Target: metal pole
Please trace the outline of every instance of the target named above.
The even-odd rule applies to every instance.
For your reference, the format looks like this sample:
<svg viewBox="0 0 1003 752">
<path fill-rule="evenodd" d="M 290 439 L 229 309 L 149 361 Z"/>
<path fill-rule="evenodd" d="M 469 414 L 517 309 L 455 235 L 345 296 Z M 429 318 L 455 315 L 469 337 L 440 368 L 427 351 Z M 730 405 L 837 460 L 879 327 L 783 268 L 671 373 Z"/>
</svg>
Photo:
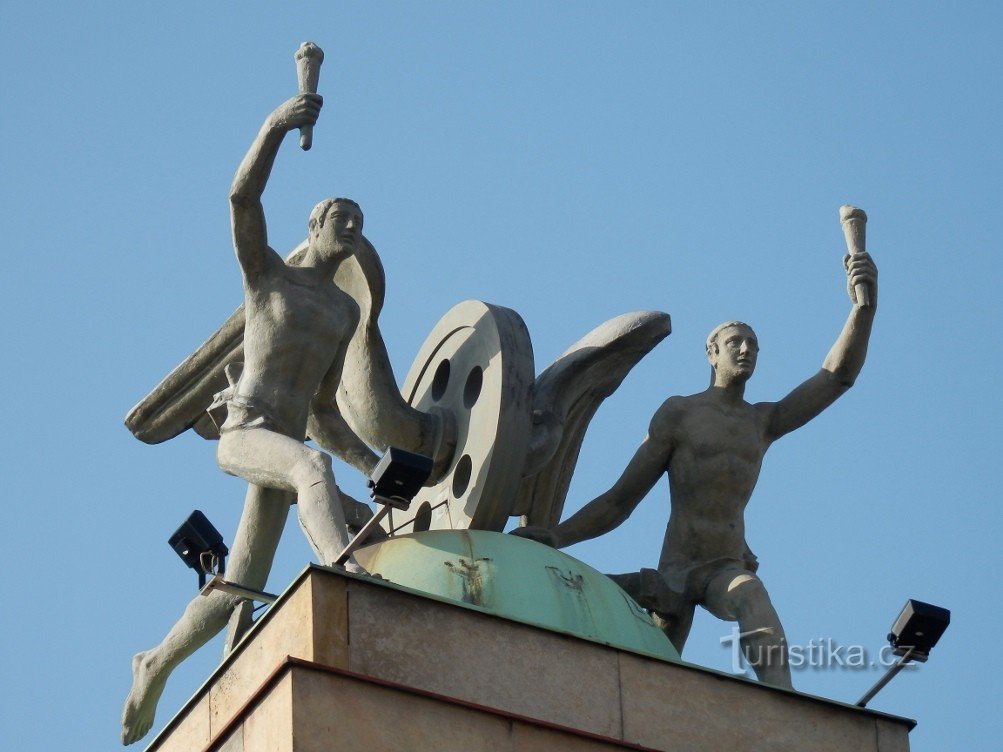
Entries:
<svg viewBox="0 0 1003 752">
<path fill-rule="evenodd" d="M 855 705 L 863 709 L 871 699 L 901 671 L 910 660 L 916 648 L 910 648 L 886 673 Z"/>
<path fill-rule="evenodd" d="M 391 504 L 383 504 L 377 513 L 371 518 L 370 518 L 338 556 L 334 563 L 339 566 L 345 564 L 355 550 L 361 546 L 372 531 L 389 512 L 391 508 Z"/>
<path fill-rule="evenodd" d="M 237 584 L 228 582 L 222 579 L 220 575 L 216 574 L 200 591 L 200 595 L 208 596 L 212 590 L 218 590 L 242 597 L 247 600 L 255 600 L 270 604 L 275 602 L 279 596 L 272 594 L 247 588 Z"/>
</svg>

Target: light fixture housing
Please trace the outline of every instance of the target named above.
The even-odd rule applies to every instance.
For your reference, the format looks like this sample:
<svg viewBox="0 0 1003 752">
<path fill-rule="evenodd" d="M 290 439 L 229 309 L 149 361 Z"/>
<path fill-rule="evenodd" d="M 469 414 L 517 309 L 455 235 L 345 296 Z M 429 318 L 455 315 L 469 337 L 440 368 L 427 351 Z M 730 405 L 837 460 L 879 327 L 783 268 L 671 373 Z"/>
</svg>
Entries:
<svg viewBox="0 0 1003 752">
<path fill-rule="evenodd" d="M 926 661 L 930 651 L 937 643 L 950 623 L 950 610 L 917 600 L 909 599 L 892 625 L 888 638 L 895 655 L 902 656 L 912 650 L 911 659 L 922 662 Z"/>
<path fill-rule="evenodd" d="M 222 536 L 200 510 L 195 510 L 168 539 L 169 544 L 187 566 L 195 570 L 198 574 L 200 590 L 205 584 L 206 575 L 210 573 L 222 574 L 225 570 L 225 557 L 229 552 Z"/>
<path fill-rule="evenodd" d="M 391 446 L 375 467 L 368 483 L 372 497 L 382 503 L 406 510 L 410 502 L 430 477 L 433 467 L 433 460 L 428 457 Z"/>
</svg>

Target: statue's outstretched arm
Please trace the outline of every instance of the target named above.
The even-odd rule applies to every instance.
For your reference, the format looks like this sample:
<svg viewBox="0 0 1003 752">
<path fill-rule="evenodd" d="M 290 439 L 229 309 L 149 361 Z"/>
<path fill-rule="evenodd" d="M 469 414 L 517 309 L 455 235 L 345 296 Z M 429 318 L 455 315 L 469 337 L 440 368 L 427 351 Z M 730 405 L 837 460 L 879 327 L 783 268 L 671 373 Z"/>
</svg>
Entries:
<svg viewBox="0 0 1003 752">
<path fill-rule="evenodd" d="M 844 257 L 849 295 L 853 306 L 841 332 L 824 361 L 821 370 L 771 407 L 772 411 L 768 429 L 771 439 L 776 439 L 800 427 L 818 415 L 853 385 L 863 366 L 877 303 L 877 269 L 867 252 Z M 856 290 L 862 285 L 869 291 L 869 303 L 865 304 L 857 298 Z"/>
<path fill-rule="evenodd" d="M 286 101 L 269 115 L 237 170 L 230 189 L 231 221 L 234 246 L 244 277 L 253 278 L 270 265 L 282 261 L 268 246 L 265 219 L 261 199 L 281 142 L 287 132 L 305 125 L 314 125 L 319 114 L 322 98 L 314 94 L 300 94 Z"/>
<path fill-rule="evenodd" d="M 512 530 L 513 534 L 533 539 L 560 548 L 585 540 L 597 537 L 614 529 L 624 522 L 665 472 L 671 455 L 671 417 L 673 398 L 669 399 L 658 411 L 652 421 L 648 434 L 615 484 L 607 491 L 591 501 L 569 518 L 552 529 L 529 527 Z"/>
<path fill-rule="evenodd" d="M 334 363 L 325 377 L 313 401 L 307 427 L 308 435 L 321 447 L 359 470 L 368 477 L 372 472 L 379 459 L 375 453 L 350 427 L 338 408 L 336 398 L 342 377 L 347 347 L 346 343 L 341 347 Z"/>
</svg>

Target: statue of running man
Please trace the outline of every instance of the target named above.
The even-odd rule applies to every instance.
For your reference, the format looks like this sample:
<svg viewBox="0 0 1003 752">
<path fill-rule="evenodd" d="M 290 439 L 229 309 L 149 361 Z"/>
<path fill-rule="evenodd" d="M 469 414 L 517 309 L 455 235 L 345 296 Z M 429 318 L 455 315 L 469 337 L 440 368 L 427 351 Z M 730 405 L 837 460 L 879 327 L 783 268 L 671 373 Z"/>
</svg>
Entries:
<svg viewBox="0 0 1003 752">
<path fill-rule="evenodd" d="M 308 220 L 308 245 L 299 266 L 287 264 L 268 244 L 261 198 L 280 146 L 287 132 L 315 124 L 323 102 L 317 94 L 302 93 L 286 101 L 269 115 L 235 174 L 230 194 L 233 242 L 243 279 L 245 317 L 242 371 L 215 406 L 226 410 L 222 421 L 216 459 L 221 469 L 250 482 L 244 515 L 234 541 L 227 577 L 255 590 L 263 587 L 290 503 L 297 501 L 298 519 L 319 562 L 332 565 L 349 541 L 346 519 L 357 528 L 372 514 L 370 508 L 342 494 L 336 484 L 329 455 L 304 445 L 306 436 L 368 473 L 378 460 L 373 451 L 348 429 L 335 406 L 347 345 L 360 319 L 359 304 L 332 282 L 339 265 L 357 251 L 362 241 L 363 215 L 357 203 L 345 198 L 325 199 L 313 209 Z M 207 597 L 196 596 L 159 646 L 133 657 L 133 683 L 122 715 L 122 742 L 129 745 L 147 734 L 153 723 L 156 705 L 172 669 L 224 628 L 240 597 L 216 590 Z M 351 571 L 361 571 L 352 558 L 344 566 Z"/>
</svg>

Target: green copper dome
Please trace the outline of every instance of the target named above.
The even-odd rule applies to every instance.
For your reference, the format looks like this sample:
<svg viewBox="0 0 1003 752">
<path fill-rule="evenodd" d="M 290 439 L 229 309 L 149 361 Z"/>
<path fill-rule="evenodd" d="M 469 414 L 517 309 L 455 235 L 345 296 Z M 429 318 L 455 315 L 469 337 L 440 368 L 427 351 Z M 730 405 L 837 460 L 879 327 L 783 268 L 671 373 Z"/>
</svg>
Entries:
<svg viewBox="0 0 1003 752">
<path fill-rule="evenodd" d="M 468 605 L 501 617 L 668 660 L 680 660 L 677 652 L 646 612 L 610 579 L 580 561 L 547 546 L 510 535 L 478 530 L 434 530 L 391 538 L 358 550 L 356 557 L 367 570 L 395 584 L 439 598 Z"/>
</svg>

